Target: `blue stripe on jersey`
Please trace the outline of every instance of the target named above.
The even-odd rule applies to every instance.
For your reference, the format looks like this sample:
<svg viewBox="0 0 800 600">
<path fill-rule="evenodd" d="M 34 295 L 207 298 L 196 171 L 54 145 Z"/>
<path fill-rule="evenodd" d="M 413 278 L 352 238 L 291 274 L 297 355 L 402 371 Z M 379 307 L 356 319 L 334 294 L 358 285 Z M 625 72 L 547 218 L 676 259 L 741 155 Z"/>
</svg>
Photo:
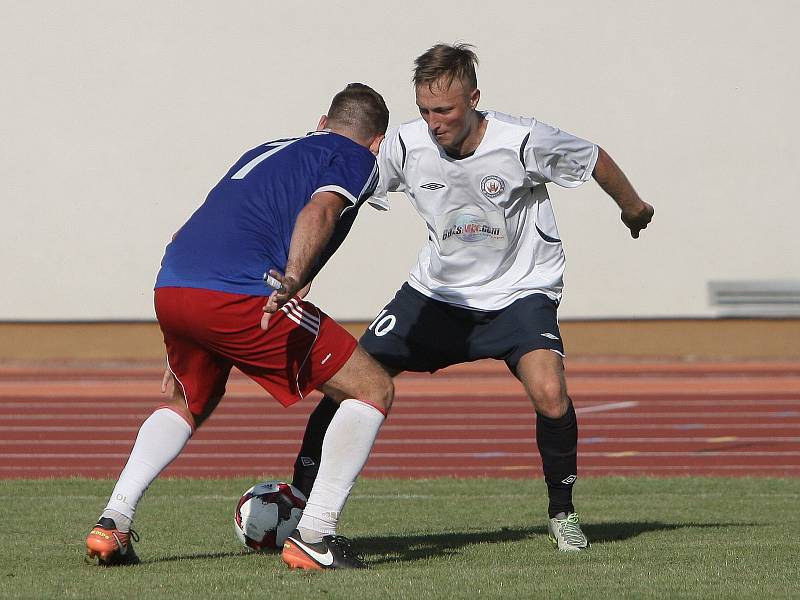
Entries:
<svg viewBox="0 0 800 600">
<path fill-rule="evenodd" d="M 316 191 L 323 189 L 336 191 L 357 207 L 371 195 L 377 183 L 377 163 L 370 151 L 345 137 L 331 132 L 315 132 L 304 137 L 283 139 L 266 143 L 245 153 L 211 191 L 205 201 L 184 225 L 166 249 L 155 287 L 189 287 L 252 295 L 268 296 L 271 291 L 262 281 L 263 273 L 272 268 L 284 273 L 292 232 L 298 215 Z M 335 251 L 352 224 L 352 219 L 346 219 L 337 229 Z"/>
</svg>

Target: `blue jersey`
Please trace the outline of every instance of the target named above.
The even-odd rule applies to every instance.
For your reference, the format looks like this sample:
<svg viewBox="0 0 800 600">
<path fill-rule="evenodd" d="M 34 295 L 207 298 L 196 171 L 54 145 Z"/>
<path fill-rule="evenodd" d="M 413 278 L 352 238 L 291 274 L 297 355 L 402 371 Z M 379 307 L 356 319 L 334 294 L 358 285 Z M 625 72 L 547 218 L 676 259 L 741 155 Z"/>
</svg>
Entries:
<svg viewBox="0 0 800 600">
<path fill-rule="evenodd" d="M 298 215 L 317 191 L 331 191 L 340 194 L 350 202 L 338 221 L 332 239 L 316 266 L 315 273 L 343 241 L 361 204 L 372 194 L 379 179 L 376 158 L 368 149 L 339 134 L 328 132 L 315 132 L 303 137 L 269 142 L 245 153 L 211 191 L 205 201 L 178 232 L 166 249 L 154 287 L 189 287 L 252 295 L 268 296 L 273 290 L 263 283 L 263 273 L 272 268 L 284 273 L 293 229 Z"/>
</svg>

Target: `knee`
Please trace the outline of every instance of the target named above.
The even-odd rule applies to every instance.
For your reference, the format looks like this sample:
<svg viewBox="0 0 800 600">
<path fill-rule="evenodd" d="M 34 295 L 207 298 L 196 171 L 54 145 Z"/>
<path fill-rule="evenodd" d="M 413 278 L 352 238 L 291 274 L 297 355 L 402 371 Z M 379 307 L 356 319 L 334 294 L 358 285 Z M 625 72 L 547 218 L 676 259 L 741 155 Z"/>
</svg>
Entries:
<svg viewBox="0 0 800 600">
<path fill-rule="evenodd" d="M 375 381 L 370 396 L 373 403 L 379 406 L 388 414 L 394 399 L 394 384 L 392 379 L 388 374 L 382 373 L 380 377 Z"/>
<path fill-rule="evenodd" d="M 173 400 L 164 403 L 160 408 L 165 408 L 172 411 L 180 416 L 189 424 L 193 431 L 197 429 L 203 421 L 191 412 L 183 401 L 175 398 L 171 399 Z"/>
<path fill-rule="evenodd" d="M 392 404 L 394 396 L 394 386 L 391 374 L 386 371 L 381 364 L 374 360 L 360 348 L 356 348 L 354 354 L 343 368 L 331 379 L 319 388 L 337 403 L 347 399 L 356 399 L 371 405 L 387 415 Z"/>
<path fill-rule="evenodd" d="M 391 407 L 393 402 L 395 390 L 394 385 L 392 378 L 387 376 L 387 379 L 385 385 L 386 386 L 384 392 L 386 401 L 385 406 L 387 412 Z"/>
<path fill-rule="evenodd" d="M 567 396 L 566 389 L 560 378 L 553 377 L 537 383 L 531 391 L 532 399 L 536 412 L 548 418 L 558 418 L 564 415 L 567 411 L 569 401 Z"/>
<path fill-rule="evenodd" d="M 334 402 L 338 404 L 347 399 L 354 399 L 373 406 L 387 416 L 393 402 L 394 396 L 394 385 L 390 376 L 383 374 L 382 376 L 372 377 L 365 381 L 360 382 L 360 385 L 347 391 L 335 391 L 328 389 L 326 392 L 327 396 Z"/>
<path fill-rule="evenodd" d="M 211 413 L 218 403 L 221 397 L 212 399 L 208 404 L 206 410 L 199 414 L 193 413 L 189 408 L 188 403 L 184 396 L 183 392 L 179 386 L 175 386 L 172 396 L 170 401 L 166 402 L 165 406 L 172 410 L 184 418 L 195 430 L 201 426 Z"/>
</svg>

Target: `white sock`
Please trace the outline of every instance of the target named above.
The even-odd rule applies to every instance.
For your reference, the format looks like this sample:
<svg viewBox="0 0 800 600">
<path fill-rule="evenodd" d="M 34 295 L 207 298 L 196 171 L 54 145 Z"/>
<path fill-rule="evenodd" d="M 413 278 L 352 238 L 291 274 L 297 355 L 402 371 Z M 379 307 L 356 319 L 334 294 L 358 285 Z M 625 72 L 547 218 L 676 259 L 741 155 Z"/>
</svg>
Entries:
<svg viewBox="0 0 800 600">
<path fill-rule="evenodd" d="M 167 408 L 159 408 L 150 415 L 141 426 L 127 463 L 118 480 L 105 510 L 101 516 L 114 519 L 119 530 L 124 531 L 129 529 L 138 502 L 149 486 L 161 472 L 168 465 L 178 456 L 192 435 L 192 428 L 183 418 L 174 411 Z"/>
<path fill-rule="evenodd" d="M 377 408 L 357 400 L 349 399 L 342 402 L 328 428 L 323 441 L 319 471 L 298 527 L 302 538 L 309 543 L 319 542 L 322 536 L 335 534 L 340 513 L 353 486 L 367 459 L 379 430 L 384 420 L 384 416 Z"/>
</svg>

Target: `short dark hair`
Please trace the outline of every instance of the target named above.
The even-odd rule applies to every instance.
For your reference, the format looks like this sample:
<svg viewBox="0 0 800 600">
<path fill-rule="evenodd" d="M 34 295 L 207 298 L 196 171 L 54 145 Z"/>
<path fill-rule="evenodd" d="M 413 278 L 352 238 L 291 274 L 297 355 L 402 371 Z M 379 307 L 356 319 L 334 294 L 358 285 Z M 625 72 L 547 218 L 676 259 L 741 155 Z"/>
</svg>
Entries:
<svg viewBox="0 0 800 600">
<path fill-rule="evenodd" d="M 477 88 L 476 66 L 479 62 L 471 44 L 461 43 L 451 45 L 439 43 L 430 48 L 415 60 L 415 66 L 412 79 L 415 86 L 427 85 L 430 89 L 435 83 L 440 82 L 448 87 L 457 79 L 463 83 L 465 87 L 469 86 L 469 91 Z"/>
<path fill-rule="evenodd" d="M 382 96 L 372 88 L 362 83 L 351 83 L 334 96 L 327 115 L 332 124 L 351 130 L 360 137 L 368 138 L 385 133 L 389 123 L 389 111 Z"/>
</svg>

